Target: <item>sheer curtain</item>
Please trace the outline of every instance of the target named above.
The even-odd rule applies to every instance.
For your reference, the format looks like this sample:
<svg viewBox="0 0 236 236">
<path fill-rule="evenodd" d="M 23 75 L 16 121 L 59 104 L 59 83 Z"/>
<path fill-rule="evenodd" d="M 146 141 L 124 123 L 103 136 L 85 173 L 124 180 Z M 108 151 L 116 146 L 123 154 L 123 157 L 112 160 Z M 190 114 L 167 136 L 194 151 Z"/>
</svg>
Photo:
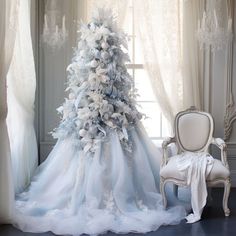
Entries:
<svg viewBox="0 0 236 236">
<path fill-rule="evenodd" d="M 135 23 L 137 26 L 137 35 L 140 40 L 144 57 L 144 66 L 149 76 L 154 93 L 163 113 L 172 125 L 175 114 L 179 111 L 193 105 L 201 109 L 200 94 L 199 60 L 197 45 L 195 34 L 196 25 L 198 14 L 195 8 L 200 2 L 193 0 L 187 1 L 157 0 L 136 0 L 134 5 L 135 9 Z M 190 12 L 194 13 L 194 20 L 190 16 Z M 187 8 L 185 3 L 188 3 Z"/>
<path fill-rule="evenodd" d="M 14 198 L 14 190 L 13 186 L 12 173 L 9 141 L 7 127 L 6 125 L 7 107 L 6 75 L 8 71 L 11 60 L 14 47 L 15 39 L 15 33 L 17 29 L 18 15 L 18 6 L 19 2 L 16 0 L 1 0 L 0 3 L 0 68 L 0 223 L 6 223 L 10 222 Z"/>
<path fill-rule="evenodd" d="M 15 190 L 16 194 L 22 191 L 30 181 L 30 179 L 38 163 L 37 146 L 36 137 L 34 127 L 34 105 L 36 84 L 36 80 L 34 60 L 30 28 L 30 0 L 21 0 L 19 8 L 19 26 L 16 35 L 16 39 L 15 46 L 11 63 L 7 76 L 8 94 L 7 98 L 8 106 L 8 110 L 7 123 L 11 149 L 11 154 L 13 173 Z"/>
<path fill-rule="evenodd" d="M 183 99 L 182 83 L 181 64 L 181 14 L 179 5 L 181 1 L 163 0 L 145 0 L 147 1 L 137 0 L 134 5 L 135 11 L 135 22 L 137 30 L 136 31 L 141 44 L 144 60 L 144 67 L 148 74 L 154 93 L 163 113 L 170 122 L 172 122 L 176 112 L 182 109 Z"/>
</svg>

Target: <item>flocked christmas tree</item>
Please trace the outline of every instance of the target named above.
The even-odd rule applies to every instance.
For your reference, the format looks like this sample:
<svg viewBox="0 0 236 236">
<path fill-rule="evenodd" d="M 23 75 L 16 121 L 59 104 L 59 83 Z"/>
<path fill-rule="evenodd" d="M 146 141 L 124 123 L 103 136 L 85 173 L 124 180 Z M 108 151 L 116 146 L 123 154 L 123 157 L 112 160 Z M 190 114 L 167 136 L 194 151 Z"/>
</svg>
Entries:
<svg viewBox="0 0 236 236">
<path fill-rule="evenodd" d="M 139 121 L 142 116 L 136 109 L 132 86 L 133 81 L 127 71 L 125 64 L 130 58 L 123 51 L 127 45 L 126 37 L 116 26 L 110 11 L 99 10 L 89 25 L 82 25 L 80 41 L 72 63 L 68 68 L 69 74 L 68 88 L 69 96 L 63 105 L 58 109 L 63 116 L 59 126 L 53 133 L 59 140 L 48 157 L 38 169 L 29 188 L 17 197 L 13 221 L 15 225 L 24 231 L 33 232 L 44 232 L 51 231 L 58 235 L 79 235 L 83 234 L 94 235 L 111 231 L 118 233 L 124 233 L 135 232 L 144 233 L 155 230 L 163 224 L 175 224 L 185 217 L 185 212 L 181 207 L 172 208 L 168 211 L 163 211 L 162 199 L 159 193 L 159 165 L 161 156 L 151 142 Z"/>
<path fill-rule="evenodd" d="M 104 140 L 108 137 L 109 132 L 113 130 L 117 133 L 124 150 L 132 151 L 132 140 L 130 140 L 128 131 L 142 116 L 136 109 L 134 90 L 132 90 L 133 81 L 127 71 L 126 64 L 129 60 L 128 54 L 124 52 L 127 48 L 127 41 L 126 36 L 122 31 L 117 28 L 114 18 L 107 10 L 100 9 L 88 25 L 82 24 L 80 31 L 81 35 L 76 52 L 71 64 L 68 66 L 69 78 L 67 91 L 69 91 L 69 96 L 58 110 L 63 116 L 62 120 L 58 128 L 53 132 L 54 138 L 65 138 L 70 135 L 75 139 L 75 143 L 86 152 L 94 152 L 98 143 Z"/>
</svg>

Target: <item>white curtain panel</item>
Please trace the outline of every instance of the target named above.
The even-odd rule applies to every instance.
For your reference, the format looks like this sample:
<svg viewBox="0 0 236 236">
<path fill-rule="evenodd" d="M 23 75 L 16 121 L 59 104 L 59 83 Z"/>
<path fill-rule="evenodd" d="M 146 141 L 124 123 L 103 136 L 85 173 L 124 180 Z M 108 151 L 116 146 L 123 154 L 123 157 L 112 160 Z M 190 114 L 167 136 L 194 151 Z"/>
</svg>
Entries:
<svg viewBox="0 0 236 236">
<path fill-rule="evenodd" d="M 203 71 L 204 51 L 200 50 L 198 41 L 196 35 L 198 24 L 198 20 L 200 20 L 204 10 L 205 0 L 189 0 L 183 2 L 183 9 L 182 7 L 183 13 L 183 46 L 183 105 L 185 109 L 193 105 L 199 109 L 203 108 Z"/>
<path fill-rule="evenodd" d="M 7 123 L 11 149 L 11 154 L 15 191 L 17 193 L 21 192 L 29 183 L 32 175 L 38 163 L 38 155 L 36 137 L 34 127 L 34 104 L 35 98 L 36 80 L 34 60 L 30 27 L 30 0 L 21 0 L 19 8 L 19 26 L 16 35 L 16 41 L 11 64 L 7 76 L 8 94 L 7 98 L 8 106 L 8 110 Z"/>
<path fill-rule="evenodd" d="M 6 80 L 6 76 L 11 60 L 14 47 L 15 37 L 15 33 L 17 29 L 18 15 L 18 0 L 1 0 L 0 3 L 0 68 L 0 223 L 9 223 L 11 217 L 14 200 L 14 192 L 12 176 L 12 171 L 10 153 L 10 148 L 8 135 L 6 123 L 7 109 L 7 101 Z"/>
</svg>

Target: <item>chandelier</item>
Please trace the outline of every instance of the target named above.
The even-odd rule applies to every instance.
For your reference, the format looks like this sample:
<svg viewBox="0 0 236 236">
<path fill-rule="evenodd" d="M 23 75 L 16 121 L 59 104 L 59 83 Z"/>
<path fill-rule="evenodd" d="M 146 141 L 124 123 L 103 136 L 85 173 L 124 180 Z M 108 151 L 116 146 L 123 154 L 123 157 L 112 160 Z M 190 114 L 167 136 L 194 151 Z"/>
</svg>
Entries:
<svg viewBox="0 0 236 236">
<path fill-rule="evenodd" d="M 225 48 L 228 43 L 232 41 L 233 36 L 232 29 L 232 18 L 228 19 L 228 23 L 226 28 L 220 26 L 218 23 L 217 15 L 215 10 L 210 10 L 208 11 L 203 13 L 203 16 L 201 22 L 199 20 L 198 23 L 197 37 L 200 44 L 200 48 L 202 49 L 206 49 L 208 50 L 211 46 L 211 48 L 213 52 L 217 50 L 219 50 Z"/>
<path fill-rule="evenodd" d="M 61 21 L 60 12 L 56 10 L 49 10 L 45 13 L 44 18 L 44 24 L 42 38 L 44 43 L 45 43 L 54 49 L 60 49 L 64 44 L 68 36 L 68 33 L 65 26 L 65 16 L 62 17 L 62 19 Z"/>
</svg>

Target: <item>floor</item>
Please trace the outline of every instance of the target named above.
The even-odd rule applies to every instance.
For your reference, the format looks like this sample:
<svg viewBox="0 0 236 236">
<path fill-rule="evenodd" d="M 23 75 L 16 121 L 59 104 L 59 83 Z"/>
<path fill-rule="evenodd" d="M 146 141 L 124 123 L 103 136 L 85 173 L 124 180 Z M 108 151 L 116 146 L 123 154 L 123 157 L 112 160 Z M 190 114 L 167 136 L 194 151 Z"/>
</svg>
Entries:
<svg viewBox="0 0 236 236">
<path fill-rule="evenodd" d="M 162 226 L 155 232 L 148 233 L 147 236 L 208 236 L 232 236 L 236 235 L 236 188 L 231 190 L 230 200 L 229 202 L 229 206 L 231 210 L 231 216 L 227 218 L 224 215 L 221 205 L 223 190 L 221 189 L 213 189 L 212 193 L 213 201 L 210 206 L 206 206 L 203 213 L 202 220 L 199 222 L 192 224 L 186 224 L 184 220 L 181 224 L 174 226 Z M 26 233 L 22 232 L 13 227 L 9 225 L 0 226 L 0 236 L 51 236 L 55 234 L 49 233 L 38 234 Z M 111 236 L 116 234 L 108 233 L 104 236 Z M 138 234 L 128 234 L 131 235 L 140 235 Z"/>
</svg>

